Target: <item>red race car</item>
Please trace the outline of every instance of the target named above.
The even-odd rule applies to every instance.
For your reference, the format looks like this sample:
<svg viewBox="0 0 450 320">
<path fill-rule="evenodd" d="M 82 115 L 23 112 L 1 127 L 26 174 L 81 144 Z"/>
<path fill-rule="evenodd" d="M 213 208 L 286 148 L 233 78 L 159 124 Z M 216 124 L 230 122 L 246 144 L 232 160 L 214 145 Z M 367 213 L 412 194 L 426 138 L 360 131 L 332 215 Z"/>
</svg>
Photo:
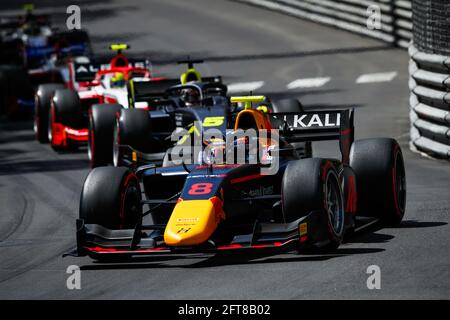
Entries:
<svg viewBox="0 0 450 320">
<path fill-rule="evenodd" d="M 70 69 L 71 85 L 65 87 L 60 84 L 48 84 L 40 85 L 35 96 L 36 111 L 35 116 L 35 129 L 37 140 L 42 143 L 49 142 L 54 150 L 61 150 L 73 148 L 88 141 L 89 114 L 93 105 L 103 103 L 105 108 L 118 109 L 122 107 L 128 108 L 128 93 L 127 86 L 128 80 L 141 81 L 155 81 L 163 78 L 152 78 L 148 60 L 130 60 L 121 52 L 130 46 L 123 44 L 113 44 L 110 48 L 118 53 L 106 64 L 78 61 L 72 63 Z M 147 107 L 139 104 L 135 107 Z"/>
</svg>

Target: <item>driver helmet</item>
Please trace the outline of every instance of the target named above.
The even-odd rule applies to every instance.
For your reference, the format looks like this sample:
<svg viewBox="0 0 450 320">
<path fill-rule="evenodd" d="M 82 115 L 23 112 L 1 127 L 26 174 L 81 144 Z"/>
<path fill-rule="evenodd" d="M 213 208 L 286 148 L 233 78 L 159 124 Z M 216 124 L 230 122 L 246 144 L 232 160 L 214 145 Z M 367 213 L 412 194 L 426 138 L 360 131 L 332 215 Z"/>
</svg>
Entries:
<svg viewBox="0 0 450 320">
<path fill-rule="evenodd" d="M 186 105 L 187 106 L 199 105 L 200 103 L 200 95 L 198 91 L 193 88 L 186 88 L 181 91 L 181 98 L 182 100 Z"/>
<path fill-rule="evenodd" d="M 125 79 L 124 74 L 121 72 L 116 72 L 110 81 L 110 86 L 113 88 L 119 88 L 124 87 L 126 82 Z"/>
</svg>

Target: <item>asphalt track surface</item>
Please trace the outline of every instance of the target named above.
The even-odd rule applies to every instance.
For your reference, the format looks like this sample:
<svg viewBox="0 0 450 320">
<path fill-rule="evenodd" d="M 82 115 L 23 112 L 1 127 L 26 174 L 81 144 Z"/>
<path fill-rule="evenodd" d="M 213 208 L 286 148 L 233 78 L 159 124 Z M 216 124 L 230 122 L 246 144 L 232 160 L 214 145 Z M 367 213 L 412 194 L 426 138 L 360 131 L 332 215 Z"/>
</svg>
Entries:
<svg viewBox="0 0 450 320">
<path fill-rule="evenodd" d="M 431 160 L 408 150 L 408 59 L 406 50 L 388 48 L 380 42 L 276 13 L 230 1 L 215 0 L 115 1 L 84 1 L 78 2 L 82 9 L 82 26 L 91 32 L 94 48 L 100 53 L 106 53 L 105 47 L 112 42 L 123 41 L 130 43 L 135 53 L 145 53 L 155 61 L 154 69 L 157 75 L 176 76 L 181 68 L 167 63 L 181 56 L 206 57 L 209 62 L 199 67 L 205 74 L 221 74 L 228 83 L 255 81 L 266 81 L 256 92 L 276 97 L 297 97 L 308 107 L 356 106 L 356 138 L 385 136 L 398 138 L 405 156 L 408 188 L 406 215 L 402 224 L 395 228 L 373 228 L 351 238 L 333 253 L 326 255 L 300 255 L 293 253 L 265 256 L 171 256 L 142 259 L 134 263 L 96 263 L 87 258 L 61 258 L 62 253 L 73 247 L 75 226 L 82 183 L 89 170 L 85 149 L 74 153 L 59 154 L 35 141 L 29 122 L 13 123 L 1 120 L 0 129 L 0 299 L 301 299 L 333 299 L 450 298 L 449 210 L 450 206 L 450 167 L 448 162 Z M 300 88 L 288 90 L 285 85 L 298 78 L 331 77 L 331 81 L 318 88 Z M 397 72 L 396 77 L 388 82 L 356 84 L 355 80 L 361 75 L 379 72 Z M 76 264 L 82 268 L 81 290 L 66 289 L 67 267 Z M 378 265 L 381 270 L 381 290 L 368 290 L 366 269 L 369 265 Z M 38 1 L 37 7 L 54 13 L 63 20 L 67 1 Z M 330 143 L 315 145 L 317 154 L 331 154 Z M 16 2 L 8 4 L 2 2 L 0 8 L 4 10 L 18 7 Z"/>
</svg>

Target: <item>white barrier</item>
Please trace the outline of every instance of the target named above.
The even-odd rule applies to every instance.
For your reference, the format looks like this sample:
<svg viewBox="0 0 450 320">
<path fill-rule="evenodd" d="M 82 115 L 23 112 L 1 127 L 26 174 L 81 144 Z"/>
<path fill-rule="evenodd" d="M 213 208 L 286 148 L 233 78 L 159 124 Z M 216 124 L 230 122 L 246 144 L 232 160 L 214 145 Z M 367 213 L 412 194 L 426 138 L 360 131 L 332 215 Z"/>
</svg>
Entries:
<svg viewBox="0 0 450 320">
<path fill-rule="evenodd" d="M 234 0 L 259 6 L 316 22 L 334 26 L 353 32 L 366 35 L 375 38 L 406 48 L 408 47 L 412 36 L 412 13 L 410 0 Z M 379 29 L 368 28 L 367 24 L 374 12 L 372 8 L 377 8 L 381 14 Z"/>
<path fill-rule="evenodd" d="M 450 159 L 450 57 L 420 52 L 412 44 L 409 49 L 409 54 L 411 59 L 409 68 L 410 76 L 409 86 L 411 91 L 410 101 L 411 137 L 411 149 L 418 150 L 439 158 Z"/>
<path fill-rule="evenodd" d="M 440 55 L 421 52 L 412 45 L 412 0 L 234 0 L 241 2 L 255 5 L 301 18 L 324 24 L 330 25 L 385 41 L 401 47 L 408 48 L 411 59 L 409 68 L 410 76 L 409 86 L 411 91 L 410 104 L 410 113 L 411 127 L 410 134 L 411 140 L 410 145 L 412 150 L 426 153 L 434 157 L 450 159 L 450 57 Z M 367 23 L 375 5 L 381 14 L 379 29 L 369 29 Z M 430 17 L 422 17 L 423 13 L 418 13 L 418 21 L 423 23 Z M 427 7 L 416 9 L 423 11 Z"/>
</svg>

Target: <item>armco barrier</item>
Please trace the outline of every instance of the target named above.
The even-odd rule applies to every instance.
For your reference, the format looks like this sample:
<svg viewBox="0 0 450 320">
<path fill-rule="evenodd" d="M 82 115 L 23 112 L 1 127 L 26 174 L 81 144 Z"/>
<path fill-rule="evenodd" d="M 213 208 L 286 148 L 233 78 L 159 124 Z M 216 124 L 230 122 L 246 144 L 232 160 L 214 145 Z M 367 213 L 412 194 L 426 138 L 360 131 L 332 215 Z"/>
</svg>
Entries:
<svg viewBox="0 0 450 320">
<path fill-rule="evenodd" d="M 237 1 L 252 4 L 291 15 L 321 23 L 338 27 L 349 31 L 358 33 L 382 40 L 403 47 L 407 48 L 412 37 L 412 15 L 411 0 L 235 0 Z M 379 12 L 373 10 L 377 10 L 381 13 L 379 29 L 372 29 L 368 28 L 368 20 L 374 12 Z"/>
<path fill-rule="evenodd" d="M 450 0 L 234 0 L 263 7 L 308 20 L 341 28 L 350 31 L 376 38 L 401 47 L 409 48 L 410 60 L 410 79 L 409 84 L 411 92 L 410 103 L 410 118 L 411 122 L 410 137 L 411 150 L 423 152 L 438 158 L 450 159 Z M 370 29 L 367 23 L 374 10 L 381 12 L 380 29 Z"/>
<path fill-rule="evenodd" d="M 415 46 L 411 45 L 409 49 L 409 53 L 411 58 L 409 67 L 410 77 L 410 81 L 409 85 L 411 92 L 410 100 L 411 140 L 411 148 L 419 150 L 438 158 L 450 159 L 450 57 L 446 56 L 426 53 L 417 50 Z"/>
</svg>

